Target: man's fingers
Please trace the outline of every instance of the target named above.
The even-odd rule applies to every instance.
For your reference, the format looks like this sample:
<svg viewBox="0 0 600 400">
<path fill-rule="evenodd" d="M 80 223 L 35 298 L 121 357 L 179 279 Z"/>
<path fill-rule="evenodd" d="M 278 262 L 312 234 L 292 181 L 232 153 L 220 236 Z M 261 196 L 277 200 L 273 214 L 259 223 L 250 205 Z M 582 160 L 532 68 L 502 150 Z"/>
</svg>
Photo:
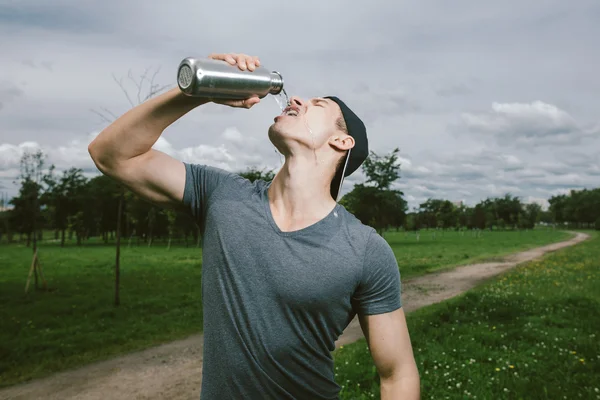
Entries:
<svg viewBox="0 0 600 400">
<path fill-rule="evenodd" d="M 231 54 L 227 54 L 226 56 L 225 54 L 224 60 L 231 64 L 232 65 L 236 65 L 237 62 L 235 56 Z"/>
<path fill-rule="evenodd" d="M 249 56 L 246 57 L 246 61 L 248 68 L 248 70 L 253 71 L 256 69 L 255 57 Z"/>
<path fill-rule="evenodd" d="M 260 102 L 260 98 L 255 96 L 247 99 L 241 100 L 234 100 L 226 103 L 232 107 L 243 108 L 249 109 Z"/>
<path fill-rule="evenodd" d="M 244 106 L 248 109 L 257 104 L 260 102 L 260 98 L 258 97 L 254 97 L 244 100 Z"/>
<path fill-rule="evenodd" d="M 236 65 L 237 63 L 236 59 L 234 54 L 228 54 L 216 53 L 212 53 L 207 57 L 211 59 L 212 59 L 225 61 L 232 65 Z"/>
<path fill-rule="evenodd" d="M 240 54 L 237 58 L 237 64 L 239 69 L 243 71 L 245 71 L 247 68 L 246 57 L 244 54 Z"/>
<path fill-rule="evenodd" d="M 227 53 L 211 53 L 208 58 L 225 61 L 232 65 L 237 65 L 240 70 L 244 71 L 246 70 L 253 71 L 261 65 L 259 57 L 255 56 L 250 56 L 245 54 Z"/>
<path fill-rule="evenodd" d="M 213 103 L 225 105 L 236 108 L 246 108 L 248 109 L 260 102 L 260 98 L 258 96 L 254 96 L 247 99 L 241 100 L 217 99 L 219 98 L 210 99 Z"/>
</svg>

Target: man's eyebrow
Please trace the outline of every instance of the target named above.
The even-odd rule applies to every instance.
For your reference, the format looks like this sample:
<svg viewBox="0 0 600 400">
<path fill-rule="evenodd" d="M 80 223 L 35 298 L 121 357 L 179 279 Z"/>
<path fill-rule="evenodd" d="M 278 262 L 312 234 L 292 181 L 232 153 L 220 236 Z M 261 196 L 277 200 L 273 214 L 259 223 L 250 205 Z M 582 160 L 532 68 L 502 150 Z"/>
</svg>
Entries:
<svg viewBox="0 0 600 400">
<path fill-rule="evenodd" d="M 323 98 L 316 98 L 312 100 L 314 105 L 315 104 L 322 102 L 326 104 L 329 104 L 329 101 L 327 99 Z"/>
</svg>

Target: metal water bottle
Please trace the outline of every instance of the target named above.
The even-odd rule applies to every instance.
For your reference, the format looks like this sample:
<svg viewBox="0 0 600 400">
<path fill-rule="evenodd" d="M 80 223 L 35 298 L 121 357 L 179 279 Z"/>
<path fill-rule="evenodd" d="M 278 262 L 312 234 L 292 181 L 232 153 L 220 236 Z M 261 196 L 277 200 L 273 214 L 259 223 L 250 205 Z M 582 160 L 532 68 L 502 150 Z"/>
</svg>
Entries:
<svg viewBox="0 0 600 400">
<path fill-rule="evenodd" d="M 244 99 L 254 96 L 262 98 L 270 94 L 278 94 L 282 91 L 284 82 L 282 76 L 278 72 L 269 70 L 262 66 L 258 67 L 253 71 L 241 71 L 237 66 L 233 66 L 225 61 L 206 58 L 197 58 L 189 57 L 182 60 L 178 68 L 177 80 L 180 90 L 185 94 L 190 96 L 225 99 Z"/>
</svg>

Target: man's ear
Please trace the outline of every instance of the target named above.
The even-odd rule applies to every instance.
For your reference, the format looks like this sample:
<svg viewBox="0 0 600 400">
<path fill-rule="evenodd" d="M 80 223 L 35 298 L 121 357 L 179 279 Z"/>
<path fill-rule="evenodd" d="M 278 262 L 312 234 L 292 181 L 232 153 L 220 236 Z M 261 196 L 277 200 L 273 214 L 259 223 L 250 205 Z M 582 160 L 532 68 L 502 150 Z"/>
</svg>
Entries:
<svg viewBox="0 0 600 400">
<path fill-rule="evenodd" d="M 355 146 L 355 142 L 353 138 L 349 135 L 345 135 L 341 136 L 339 135 L 335 135 L 331 137 L 329 141 L 332 146 L 338 150 L 343 151 L 348 150 L 354 147 Z"/>
</svg>

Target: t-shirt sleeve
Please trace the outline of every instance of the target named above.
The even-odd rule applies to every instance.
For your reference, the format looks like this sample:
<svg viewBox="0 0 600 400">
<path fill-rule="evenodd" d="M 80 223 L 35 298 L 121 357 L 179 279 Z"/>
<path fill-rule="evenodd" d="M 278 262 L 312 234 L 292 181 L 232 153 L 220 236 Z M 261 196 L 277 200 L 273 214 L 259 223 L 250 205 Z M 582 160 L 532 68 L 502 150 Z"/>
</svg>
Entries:
<svg viewBox="0 0 600 400">
<path fill-rule="evenodd" d="M 193 216 L 195 220 L 203 227 L 206 210 L 213 194 L 218 188 L 235 180 L 236 175 L 219 168 L 201 164 L 196 164 L 184 163 L 186 174 L 183 198 L 184 209 Z"/>
<path fill-rule="evenodd" d="M 399 268 L 395 255 L 386 240 L 374 231 L 369 236 L 365 254 L 362 277 L 352 299 L 354 308 L 357 314 L 367 315 L 384 313 L 394 311 L 402 306 L 401 299 L 401 284 Z"/>
</svg>

